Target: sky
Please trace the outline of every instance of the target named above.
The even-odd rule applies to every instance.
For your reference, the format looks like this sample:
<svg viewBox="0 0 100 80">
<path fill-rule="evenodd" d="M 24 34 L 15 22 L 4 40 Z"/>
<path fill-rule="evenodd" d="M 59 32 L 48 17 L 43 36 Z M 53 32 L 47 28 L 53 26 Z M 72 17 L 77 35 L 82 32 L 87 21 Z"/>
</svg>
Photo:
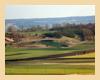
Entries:
<svg viewBox="0 0 100 80">
<path fill-rule="evenodd" d="M 64 17 L 79 16 L 90 16 L 95 15 L 95 5 L 9 5 L 6 7 L 5 14 L 5 19 L 16 19 L 31 18 L 47 18 L 60 17 Z"/>
</svg>

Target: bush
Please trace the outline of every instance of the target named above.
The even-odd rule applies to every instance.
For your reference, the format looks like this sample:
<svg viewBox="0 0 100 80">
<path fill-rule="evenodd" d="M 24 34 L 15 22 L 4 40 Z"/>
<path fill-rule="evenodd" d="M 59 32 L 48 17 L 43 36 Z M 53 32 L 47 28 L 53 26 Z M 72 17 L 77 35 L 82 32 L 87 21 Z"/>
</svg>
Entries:
<svg viewBox="0 0 100 80">
<path fill-rule="evenodd" d="M 42 34 L 46 37 L 50 37 L 57 38 L 61 38 L 62 36 L 60 33 L 56 32 L 52 33 L 48 33 Z"/>
</svg>

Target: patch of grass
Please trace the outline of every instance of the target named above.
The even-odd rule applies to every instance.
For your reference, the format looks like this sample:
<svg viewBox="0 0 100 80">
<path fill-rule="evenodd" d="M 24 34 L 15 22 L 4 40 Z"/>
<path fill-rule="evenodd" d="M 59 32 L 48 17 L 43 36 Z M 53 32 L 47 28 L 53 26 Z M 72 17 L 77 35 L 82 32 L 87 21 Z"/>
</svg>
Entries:
<svg viewBox="0 0 100 80">
<path fill-rule="evenodd" d="M 34 57 L 41 57 L 41 56 L 46 56 L 46 55 L 63 54 L 64 52 L 70 52 L 74 50 L 61 50 L 61 51 L 60 50 L 24 50 L 24 51 L 17 51 L 17 52 L 8 52 L 8 53 L 6 53 L 6 60 L 10 60 L 10 59 L 24 59 L 24 58 L 30 58 L 33 57 L 34 58 Z M 7 56 L 7 55 L 11 55 L 11 56 Z M 20 55 L 17 55 L 17 54 L 20 54 Z M 20 53 L 21 53 L 21 54 Z M 26 54 L 27 53 L 27 54 Z"/>
<path fill-rule="evenodd" d="M 6 47 L 6 60 L 16 59 L 20 59 L 31 58 L 44 56 L 57 54 L 61 54 L 69 52 L 79 51 L 83 50 L 87 49 L 86 50 L 92 47 L 92 49 L 94 45 L 93 44 L 87 45 L 89 44 L 81 44 L 73 47 L 65 48 L 46 48 L 48 49 L 44 48 L 45 49 L 42 48 L 38 49 L 34 48 L 30 49 L 20 48 L 14 48 L 10 46 Z M 83 56 L 84 57 L 87 57 L 85 56 L 89 57 L 95 57 L 94 54 L 89 54 L 91 55 L 87 54 L 89 55 Z M 71 56 L 69 57 L 75 58 L 76 57 L 77 59 L 78 56 Z M 80 54 L 79 58 L 80 57 L 82 57 L 82 54 L 81 56 Z"/>
<path fill-rule="evenodd" d="M 56 32 L 54 31 L 35 31 L 33 32 L 21 32 L 21 34 L 32 34 L 30 35 L 40 34 L 51 33 Z"/>
<path fill-rule="evenodd" d="M 92 47 L 92 49 L 95 48 L 95 44 L 93 42 L 91 43 L 83 43 L 76 45 L 70 48 L 72 49 L 85 50 L 91 49 Z"/>
<path fill-rule="evenodd" d="M 82 55 L 70 56 L 66 56 L 62 58 L 95 58 L 95 52 L 90 52 L 92 53 L 89 53 Z"/>
<path fill-rule="evenodd" d="M 35 48 L 31 49 L 19 48 L 10 47 L 6 47 L 6 60 L 17 59 L 21 59 L 35 57 L 39 57 L 48 55 L 61 54 L 68 52 L 76 51 L 77 50 L 72 50 L 64 48 L 56 48 L 42 49 L 43 48 L 39 49 L 33 49 Z"/>
<path fill-rule="evenodd" d="M 23 74 L 28 75 L 32 75 L 30 74 L 37 75 L 35 74 L 40 75 L 38 74 L 43 75 L 45 74 L 46 75 L 52 74 L 51 75 L 55 74 L 53 75 L 60 74 L 58 75 L 74 74 L 95 74 L 95 64 L 93 65 L 90 64 L 89 61 L 92 63 L 94 63 L 94 59 L 95 55 L 94 53 L 89 53 L 89 54 L 73 56 L 66 57 L 66 55 L 64 59 L 58 59 L 60 58 L 49 60 L 34 60 L 36 61 L 32 60 L 28 61 L 29 60 L 24 61 L 20 61 L 16 62 L 17 61 L 11 62 L 13 61 L 7 62 L 6 63 L 5 73 L 7 73 L 5 74 L 12 75 L 10 74 L 15 75 L 13 74 L 17 75 L 21 75 L 19 74 L 25 75 Z M 50 55 L 59 54 L 70 52 L 85 50 L 89 49 L 94 48 L 94 44 L 80 44 L 72 47 L 64 48 L 39 48 L 41 49 L 34 48 L 28 49 L 30 48 L 25 49 L 27 48 L 16 48 L 9 46 L 6 47 L 6 60 L 17 59 L 21 59 L 35 57 Z M 92 58 L 93 56 L 93 59 L 81 59 L 84 58 Z M 44 63 L 51 63 L 49 64 L 42 64 Z M 80 58 L 78 59 L 73 59 L 75 58 Z M 67 59 L 70 58 L 72 59 Z"/>
<path fill-rule="evenodd" d="M 6 53 L 11 52 L 24 51 L 26 49 L 20 48 L 15 48 L 9 45 L 10 46 L 6 46 L 5 49 Z"/>
<path fill-rule="evenodd" d="M 17 75 L 22 74 L 26 74 L 30 75 L 31 74 L 36 74 L 34 75 L 38 74 L 42 74 L 40 75 L 46 74 L 44 75 L 52 74 L 56 75 L 54 74 L 94 74 L 95 73 L 95 69 L 94 65 L 76 65 L 78 64 L 74 65 L 66 65 L 68 64 L 64 65 L 58 64 L 52 64 L 54 65 L 48 64 L 50 65 L 38 65 L 24 66 L 26 65 L 22 66 L 16 66 L 18 65 L 13 66 L 15 65 L 10 66 L 6 66 L 6 74 L 16 74 Z"/>
</svg>

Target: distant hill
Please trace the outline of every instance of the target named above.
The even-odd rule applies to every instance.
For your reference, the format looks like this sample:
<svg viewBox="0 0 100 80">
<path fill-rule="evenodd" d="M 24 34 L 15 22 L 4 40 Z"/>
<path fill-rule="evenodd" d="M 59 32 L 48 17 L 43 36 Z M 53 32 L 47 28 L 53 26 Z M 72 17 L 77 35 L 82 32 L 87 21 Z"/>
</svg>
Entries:
<svg viewBox="0 0 100 80">
<path fill-rule="evenodd" d="M 5 21 L 5 25 L 11 24 L 15 25 L 19 27 L 22 26 L 26 27 L 30 27 L 34 25 L 47 25 L 45 24 L 49 25 L 56 24 L 64 23 L 68 23 L 73 24 L 73 23 L 78 24 L 83 23 L 81 24 L 95 23 L 95 16 L 78 16 L 74 17 L 67 17 L 53 18 L 39 18 L 25 19 L 6 19 Z"/>
</svg>

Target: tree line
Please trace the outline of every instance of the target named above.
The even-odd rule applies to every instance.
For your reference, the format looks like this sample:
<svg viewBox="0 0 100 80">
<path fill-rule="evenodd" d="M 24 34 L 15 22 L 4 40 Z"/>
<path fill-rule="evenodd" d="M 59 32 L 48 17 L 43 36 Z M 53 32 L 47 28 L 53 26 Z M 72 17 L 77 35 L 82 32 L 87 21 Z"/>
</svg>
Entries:
<svg viewBox="0 0 100 80">
<path fill-rule="evenodd" d="M 44 31 L 49 31 L 46 33 L 40 35 L 44 35 L 48 37 L 54 37 L 59 38 L 63 36 L 67 36 L 68 37 L 80 39 L 82 41 L 88 40 L 91 41 L 91 40 L 94 41 L 95 39 L 95 24 L 94 23 L 84 24 L 70 24 L 66 23 L 68 24 L 53 24 L 52 27 L 49 27 L 49 25 L 44 25 L 46 26 L 39 25 L 31 27 L 26 28 L 23 26 L 19 27 L 19 28 L 14 26 L 10 26 L 8 27 L 6 32 L 6 36 L 13 35 L 15 36 L 16 34 L 16 37 L 21 37 L 19 36 L 23 37 L 26 36 L 18 33 L 20 32 L 29 32 Z M 49 32 L 51 31 L 54 33 Z"/>
</svg>

